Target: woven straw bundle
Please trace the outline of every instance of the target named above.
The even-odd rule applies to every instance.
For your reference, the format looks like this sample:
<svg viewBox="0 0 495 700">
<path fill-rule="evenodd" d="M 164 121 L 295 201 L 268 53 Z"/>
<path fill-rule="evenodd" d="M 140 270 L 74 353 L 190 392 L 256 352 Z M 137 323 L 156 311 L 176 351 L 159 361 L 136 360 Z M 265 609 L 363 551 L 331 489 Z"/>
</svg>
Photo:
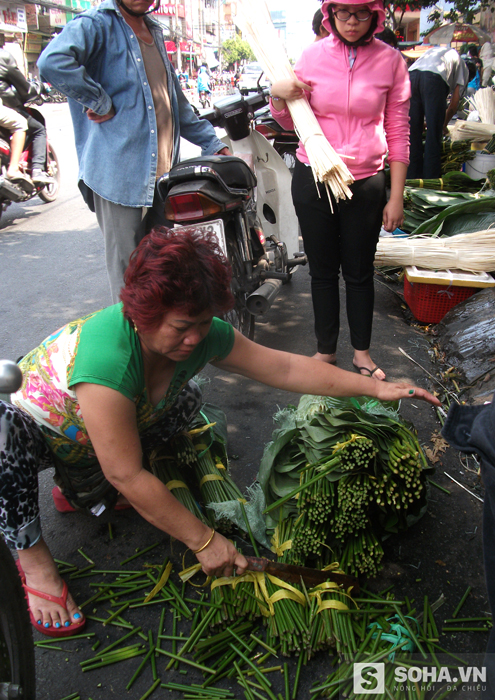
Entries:
<svg viewBox="0 0 495 700">
<path fill-rule="evenodd" d="M 386 237 L 380 239 L 377 246 L 374 263 L 376 267 L 397 266 L 408 266 L 415 265 L 419 267 L 435 270 L 456 269 L 472 272 L 489 272 L 495 270 L 495 230 L 489 229 L 440 239 L 429 236 L 404 238 Z"/>
</svg>

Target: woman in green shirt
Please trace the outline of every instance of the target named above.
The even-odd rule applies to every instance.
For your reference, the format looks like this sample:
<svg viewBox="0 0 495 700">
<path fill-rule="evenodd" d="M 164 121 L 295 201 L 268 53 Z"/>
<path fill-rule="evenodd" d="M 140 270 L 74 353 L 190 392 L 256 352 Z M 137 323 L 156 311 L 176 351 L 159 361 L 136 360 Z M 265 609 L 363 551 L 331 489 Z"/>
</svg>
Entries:
<svg viewBox="0 0 495 700">
<path fill-rule="evenodd" d="M 165 440 L 186 427 L 201 405 L 201 394 L 192 379 L 207 363 L 287 391 L 334 396 L 371 396 L 385 401 L 414 396 L 438 405 L 439 401 L 426 391 L 409 385 L 380 382 L 309 358 L 265 348 L 247 339 L 218 317 L 233 307 L 230 268 L 212 234 L 188 233 L 157 229 L 144 238 L 131 258 L 119 304 L 77 320 L 54 333 L 20 362 L 24 377 L 22 389 L 12 396 L 13 406 L 0 402 L 0 530 L 11 547 L 18 550 L 20 568 L 28 597 L 32 622 L 40 631 L 53 636 L 74 634 L 86 623 L 61 577 L 41 534 L 37 493 L 37 472 L 54 465 L 64 493 L 74 505 L 92 510 L 115 506 L 118 500 L 131 504 L 148 522 L 186 544 L 196 555 L 205 573 L 218 576 L 244 572 L 247 562 L 230 541 L 201 522 L 175 499 L 167 487 L 143 466 L 143 451 L 158 440 Z"/>
</svg>

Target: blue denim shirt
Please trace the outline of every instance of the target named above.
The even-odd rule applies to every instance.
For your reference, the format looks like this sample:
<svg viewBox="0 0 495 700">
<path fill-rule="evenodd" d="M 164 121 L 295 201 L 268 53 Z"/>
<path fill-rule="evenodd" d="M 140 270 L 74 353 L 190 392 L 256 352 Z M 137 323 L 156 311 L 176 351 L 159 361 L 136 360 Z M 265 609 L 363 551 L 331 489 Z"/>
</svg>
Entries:
<svg viewBox="0 0 495 700">
<path fill-rule="evenodd" d="M 135 207 L 152 206 L 156 179 L 164 173 L 156 173 L 158 151 L 156 119 L 152 96 L 138 40 L 113 0 L 105 0 L 102 4 L 79 15 L 67 24 L 63 31 L 53 39 L 40 56 L 38 63 L 42 79 L 68 96 L 73 123 L 79 164 L 79 185 L 87 202 L 88 187 L 106 200 L 119 204 Z M 165 64 L 173 119 L 173 164 L 178 161 L 181 136 L 202 148 L 203 155 L 212 155 L 226 146 L 217 137 L 211 123 L 197 118 L 183 93 L 166 53 L 161 25 L 147 16 L 146 22 Z M 90 121 L 86 115 L 86 109 L 90 109 L 101 115 L 107 114 L 113 105 L 116 113 L 113 118 L 100 124 Z"/>
</svg>

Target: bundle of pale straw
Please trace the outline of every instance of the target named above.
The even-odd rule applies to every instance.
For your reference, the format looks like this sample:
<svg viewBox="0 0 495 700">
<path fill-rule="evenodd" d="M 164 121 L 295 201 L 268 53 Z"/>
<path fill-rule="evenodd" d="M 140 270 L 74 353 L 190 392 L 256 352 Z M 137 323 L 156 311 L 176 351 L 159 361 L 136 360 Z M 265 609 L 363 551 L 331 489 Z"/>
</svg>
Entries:
<svg viewBox="0 0 495 700">
<path fill-rule="evenodd" d="M 333 194 L 336 200 L 353 197 L 349 186 L 354 179 L 347 167 L 325 137 L 306 98 L 302 98 L 287 102 L 298 136 L 304 145 L 316 181 L 323 183 Z M 247 39 L 253 51 L 272 83 L 278 80 L 297 78 L 290 64 L 285 50 L 273 25 L 265 0 L 240 0 L 237 5 L 237 13 L 235 21 Z"/>
<path fill-rule="evenodd" d="M 457 120 L 453 127 L 449 127 L 449 130 L 452 141 L 467 140 L 484 142 L 482 141 L 488 141 L 495 132 L 495 125 L 486 123 L 475 122 L 471 121 Z"/>
<path fill-rule="evenodd" d="M 489 272 L 495 270 L 495 230 L 489 229 L 466 234 L 459 234 L 448 238 L 416 237 L 405 238 L 387 237 L 380 238 L 377 247 L 374 263 L 376 267 L 395 266 L 416 266 L 433 270 L 458 269 L 471 272 Z"/>
<path fill-rule="evenodd" d="M 495 124 L 495 92 L 489 87 L 478 89 L 478 91 L 469 99 L 469 101 L 478 113 L 482 123 L 487 124 Z"/>
</svg>

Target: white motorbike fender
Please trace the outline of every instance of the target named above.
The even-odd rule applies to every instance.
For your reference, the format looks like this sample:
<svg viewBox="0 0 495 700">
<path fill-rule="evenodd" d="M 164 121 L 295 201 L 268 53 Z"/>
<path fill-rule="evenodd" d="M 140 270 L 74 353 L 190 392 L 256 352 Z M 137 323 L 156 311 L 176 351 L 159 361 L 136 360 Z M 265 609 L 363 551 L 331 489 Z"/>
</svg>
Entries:
<svg viewBox="0 0 495 700">
<path fill-rule="evenodd" d="M 285 243 L 289 258 L 293 258 L 301 249 L 299 242 L 299 226 L 292 200 L 291 191 L 291 183 L 292 177 L 285 163 L 266 138 L 254 129 L 248 137 L 232 142 L 226 135 L 221 139 L 229 148 L 233 154 L 244 159 L 254 170 L 257 180 L 257 212 L 266 238 L 272 234 L 280 241 Z M 271 224 L 266 215 L 275 222 Z"/>
</svg>

